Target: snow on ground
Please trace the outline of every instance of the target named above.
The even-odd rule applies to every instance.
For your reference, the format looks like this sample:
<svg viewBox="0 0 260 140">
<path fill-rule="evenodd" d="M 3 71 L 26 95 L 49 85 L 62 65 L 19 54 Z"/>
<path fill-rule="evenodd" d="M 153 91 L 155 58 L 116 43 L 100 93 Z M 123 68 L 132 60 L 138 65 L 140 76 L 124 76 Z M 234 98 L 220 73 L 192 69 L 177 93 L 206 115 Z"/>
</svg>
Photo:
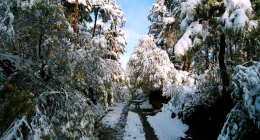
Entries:
<svg viewBox="0 0 260 140">
<path fill-rule="evenodd" d="M 147 100 L 143 102 L 140 106 L 141 109 L 152 109 L 153 108 L 151 104 L 150 105 L 149 100 Z M 130 109 L 136 108 L 135 107 L 135 105 L 133 103 L 130 105 Z"/>
<path fill-rule="evenodd" d="M 111 128 L 114 128 L 118 122 L 120 118 L 120 114 L 122 113 L 122 110 L 126 104 L 122 103 L 114 103 L 116 104 L 112 107 L 110 107 L 111 112 L 110 110 L 107 115 L 103 118 L 101 122 L 102 122 L 103 126 Z"/>
<path fill-rule="evenodd" d="M 153 108 L 151 104 L 150 105 L 149 100 L 147 100 L 141 104 L 140 107 L 142 109 L 152 109 Z"/>
<path fill-rule="evenodd" d="M 182 137 L 184 137 L 186 136 L 185 132 L 189 129 L 188 125 L 182 123 L 182 121 L 176 117 L 177 118 L 172 119 L 171 116 L 171 112 L 169 111 L 158 112 L 155 116 L 148 116 L 148 121 L 153 128 L 159 140 L 178 140 Z"/>
<path fill-rule="evenodd" d="M 141 140 L 145 140 L 145 132 L 144 134 L 142 123 L 140 119 L 139 115 L 133 112 L 129 111 L 128 114 L 127 120 L 125 128 L 126 133 L 125 131 L 124 135 L 123 140 L 131 140 L 136 139 Z"/>
</svg>

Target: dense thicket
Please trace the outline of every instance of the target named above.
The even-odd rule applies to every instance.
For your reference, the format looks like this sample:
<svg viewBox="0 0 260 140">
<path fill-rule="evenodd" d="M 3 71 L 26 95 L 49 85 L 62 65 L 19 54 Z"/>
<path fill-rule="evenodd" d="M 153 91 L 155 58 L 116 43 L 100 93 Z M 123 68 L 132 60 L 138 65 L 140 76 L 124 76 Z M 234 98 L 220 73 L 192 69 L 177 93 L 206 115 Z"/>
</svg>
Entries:
<svg viewBox="0 0 260 140">
<path fill-rule="evenodd" d="M 113 105 L 115 99 L 118 100 L 122 99 L 121 90 L 124 85 L 123 77 L 124 73 L 119 62 L 120 54 L 124 52 L 124 47 L 126 44 L 122 28 L 125 22 L 124 15 L 120 6 L 116 4 L 115 0 L 97 0 L 85 1 L 79 0 L 75 1 L 71 0 L 67 1 L 51 0 L 52 1 L 40 0 L 31 0 L 27 1 L 13 0 L 0 1 L 0 4 L 0 93 L 0 123 L 1 127 L 0 131 L 1 139 L 10 139 L 14 138 L 31 139 L 94 139 L 94 125 L 102 116 L 109 106 Z"/>
</svg>

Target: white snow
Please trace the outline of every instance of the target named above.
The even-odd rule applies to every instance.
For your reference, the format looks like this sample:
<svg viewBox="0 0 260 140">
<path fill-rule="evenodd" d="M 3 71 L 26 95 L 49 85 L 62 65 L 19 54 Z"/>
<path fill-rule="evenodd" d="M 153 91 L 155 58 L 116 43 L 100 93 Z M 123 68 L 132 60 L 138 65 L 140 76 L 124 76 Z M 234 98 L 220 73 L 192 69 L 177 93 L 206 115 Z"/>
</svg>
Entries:
<svg viewBox="0 0 260 140">
<path fill-rule="evenodd" d="M 142 109 L 152 109 L 153 108 L 151 104 L 150 105 L 149 100 L 147 100 L 141 104 L 140 107 Z"/>
<path fill-rule="evenodd" d="M 158 112 L 155 116 L 148 116 L 148 121 L 153 128 L 159 140 L 177 140 L 181 138 L 186 136 L 185 132 L 189 129 L 188 125 L 182 123 L 182 121 L 176 117 L 177 118 L 172 119 L 171 116 L 171 112 L 169 111 Z"/>
<path fill-rule="evenodd" d="M 86 1 L 87 0 L 78 0 L 79 5 L 80 4 L 84 4 L 83 5 L 87 6 Z M 68 0 L 68 2 L 73 3 L 75 3 L 75 0 Z"/>
<path fill-rule="evenodd" d="M 195 36 L 202 34 L 203 27 L 201 23 L 200 25 L 197 21 L 194 22 L 192 22 L 187 28 L 184 34 L 181 38 L 182 39 L 178 40 L 177 44 L 175 46 L 174 50 L 176 55 L 183 55 L 191 48 L 200 43 L 199 39 L 198 38 L 196 39 L 195 37 L 194 41 L 195 40 L 193 43 L 190 37 Z"/>
<path fill-rule="evenodd" d="M 108 112 L 108 113 L 101 121 L 103 125 L 103 126 L 111 128 L 114 128 L 118 122 L 120 118 L 120 114 L 122 113 L 122 109 L 124 108 L 125 104 L 123 103 L 115 103 L 115 105 L 109 109 L 113 110 Z"/>
<path fill-rule="evenodd" d="M 165 25 L 173 23 L 175 20 L 173 17 L 163 17 L 163 24 L 165 24 Z"/>
<path fill-rule="evenodd" d="M 159 140 L 177 140 L 181 138 L 186 136 L 185 133 L 188 129 L 189 127 L 185 124 L 183 124 L 181 120 L 177 118 L 178 117 L 172 119 L 171 116 L 172 111 L 165 109 L 163 111 L 158 113 L 154 116 L 149 116 L 148 115 L 147 120 L 153 128 Z M 145 140 L 145 134 L 144 129 L 142 123 L 138 114 L 131 111 L 129 111 L 125 128 L 125 131 L 123 139 L 126 140 L 131 140 L 136 139 L 141 140 Z M 104 117 L 102 121 L 103 125 L 107 126 L 108 127 L 114 128 L 118 121 L 123 108 L 126 105 L 123 103 L 117 103 L 115 107 L 112 107 L 113 111 L 111 111 Z M 147 100 L 139 107 L 144 108 L 150 108 L 151 106 L 148 100 Z M 190 92 L 190 88 L 185 88 L 186 92 Z M 135 107 L 131 104 L 130 109 Z"/>
<path fill-rule="evenodd" d="M 133 112 L 129 111 L 128 114 L 127 120 L 125 128 L 125 131 L 123 139 L 126 140 L 131 140 L 136 139 L 141 140 L 145 140 L 145 132 L 144 134 L 142 123 L 140 119 L 139 115 Z"/>
<path fill-rule="evenodd" d="M 243 96 L 242 94 L 243 102 L 244 105 L 247 109 L 248 113 L 250 117 L 250 119 L 257 120 L 258 120 L 260 111 L 260 97 L 259 99 L 260 93 L 260 84 L 259 86 L 260 80 L 260 73 L 259 68 L 260 70 L 260 63 L 258 62 L 253 62 L 255 61 L 249 63 L 253 63 L 252 66 L 247 67 L 243 65 L 239 65 L 234 68 L 236 74 L 235 74 L 232 79 L 233 80 L 232 84 L 234 85 L 235 89 L 233 93 L 233 97 L 239 98 L 241 95 L 241 91 L 243 91 Z"/>
</svg>

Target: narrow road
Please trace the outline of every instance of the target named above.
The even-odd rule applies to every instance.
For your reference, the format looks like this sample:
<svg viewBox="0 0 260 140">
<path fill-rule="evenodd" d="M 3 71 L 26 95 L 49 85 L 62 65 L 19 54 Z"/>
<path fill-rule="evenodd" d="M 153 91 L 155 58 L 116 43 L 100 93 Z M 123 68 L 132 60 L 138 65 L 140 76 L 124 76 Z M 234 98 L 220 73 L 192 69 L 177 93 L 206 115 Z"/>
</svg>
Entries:
<svg viewBox="0 0 260 140">
<path fill-rule="evenodd" d="M 130 105 L 128 104 L 126 104 L 122 110 L 122 114 L 121 112 L 120 117 L 118 123 L 117 123 L 115 128 L 108 128 L 110 127 L 101 128 L 103 129 L 99 132 L 98 137 L 101 140 L 123 140 L 123 138 L 125 131 L 125 127 L 126 123 L 129 110 Z"/>
<path fill-rule="evenodd" d="M 131 109 L 131 111 L 136 113 L 140 116 L 142 123 L 144 129 L 145 135 L 146 140 L 158 140 L 157 136 L 156 136 L 154 131 L 153 128 L 152 128 L 147 120 L 147 114 L 143 113 L 143 110 L 139 108 L 135 108 Z"/>
<path fill-rule="evenodd" d="M 125 129 L 127 119 L 129 110 L 133 112 L 138 114 L 140 117 L 143 127 L 143 129 L 145 133 L 145 139 L 148 140 L 158 140 L 157 136 L 156 136 L 154 131 L 147 120 L 147 114 L 143 113 L 143 110 L 139 108 L 130 108 L 130 106 L 128 103 L 127 106 L 126 104 L 122 110 L 122 114 L 121 112 L 119 120 L 115 128 L 103 128 L 98 135 L 98 138 L 101 140 L 123 140 L 124 134 L 126 132 Z"/>
</svg>

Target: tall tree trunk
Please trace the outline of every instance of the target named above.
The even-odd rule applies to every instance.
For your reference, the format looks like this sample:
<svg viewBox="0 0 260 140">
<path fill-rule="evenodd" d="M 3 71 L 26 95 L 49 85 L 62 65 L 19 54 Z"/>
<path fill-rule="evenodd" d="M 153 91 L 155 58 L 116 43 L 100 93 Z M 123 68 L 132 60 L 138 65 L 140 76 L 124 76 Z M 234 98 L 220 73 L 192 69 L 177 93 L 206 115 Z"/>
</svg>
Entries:
<svg viewBox="0 0 260 140">
<path fill-rule="evenodd" d="M 209 69 L 209 64 L 210 62 L 209 57 L 209 53 L 208 46 L 205 50 L 206 56 L 205 55 L 206 65 L 205 63 L 206 67 L 205 65 L 205 70 Z"/>
<path fill-rule="evenodd" d="M 220 43 L 219 58 L 219 66 L 221 74 L 221 76 L 223 87 L 223 94 L 226 94 L 227 93 L 227 89 L 229 86 L 229 76 L 227 72 L 227 68 L 224 61 L 225 61 L 225 57 L 224 59 L 225 54 L 225 50 L 226 44 L 225 39 L 225 35 L 223 32 L 220 37 Z"/>
<path fill-rule="evenodd" d="M 233 55 L 232 48 L 233 44 L 232 40 L 229 40 L 229 46 L 230 56 L 231 64 L 231 68 L 233 65 Z"/>
<path fill-rule="evenodd" d="M 74 46 L 73 51 L 75 51 L 77 47 L 77 31 L 78 17 L 78 0 L 75 0 L 74 16 L 74 28 L 73 26 L 74 34 Z"/>
<path fill-rule="evenodd" d="M 247 49 L 247 61 L 254 60 L 255 53 L 254 40 L 255 39 L 251 38 L 248 40 L 248 44 L 247 42 L 248 45 L 246 49 Z"/>
<path fill-rule="evenodd" d="M 42 48 L 43 50 L 42 46 L 42 42 L 44 34 L 45 33 L 41 33 L 39 37 L 38 50 L 38 56 L 42 61 L 43 57 L 43 55 Z"/>
<path fill-rule="evenodd" d="M 189 61 L 188 55 L 184 55 L 184 60 L 183 71 L 189 71 L 189 66 L 190 68 Z"/>
<path fill-rule="evenodd" d="M 92 39 L 95 35 L 96 25 L 97 19 L 99 8 L 95 8 L 97 9 L 94 9 L 94 13 L 95 19 L 93 31 L 92 35 Z"/>
</svg>

